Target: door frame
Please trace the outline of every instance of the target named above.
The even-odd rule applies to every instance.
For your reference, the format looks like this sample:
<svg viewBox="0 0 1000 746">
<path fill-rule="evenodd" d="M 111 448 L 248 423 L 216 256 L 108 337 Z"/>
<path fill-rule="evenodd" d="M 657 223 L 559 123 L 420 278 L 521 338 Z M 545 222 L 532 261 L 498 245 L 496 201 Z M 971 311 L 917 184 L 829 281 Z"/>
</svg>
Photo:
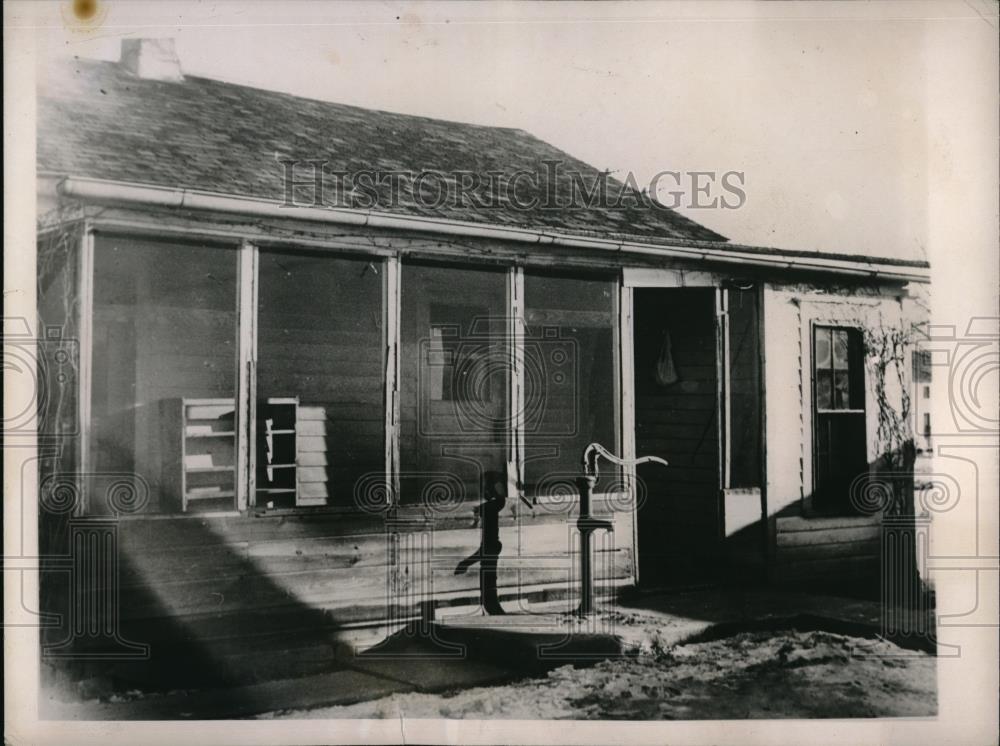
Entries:
<svg viewBox="0 0 1000 746">
<path fill-rule="evenodd" d="M 636 418 L 634 385 L 635 355 L 634 339 L 635 289 L 713 288 L 715 292 L 716 406 L 718 436 L 718 501 L 717 506 L 719 543 L 722 548 L 726 538 L 726 495 L 731 486 L 731 446 L 729 441 L 732 429 L 731 374 L 731 353 L 729 335 L 729 285 L 736 278 L 730 275 L 701 270 L 624 268 L 621 295 L 621 370 L 622 392 L 621 399 L 623 456 L 630 460 L 642 455 L 636 453 Z M 759 489 L 762 521 L 766 521 L 766 473 L 764 363 L 764 331 L 762 283 L 755 279 L 758 324 L 759 398 Z M 635 583 L 641 583 L 641 567 L 639 543 L 639 512 L 633 488 L 632 539 L 635 556 Z M 626 468 L 627 482 L 635 485 L 636 470 L 634 466 Z"/>
</svg>

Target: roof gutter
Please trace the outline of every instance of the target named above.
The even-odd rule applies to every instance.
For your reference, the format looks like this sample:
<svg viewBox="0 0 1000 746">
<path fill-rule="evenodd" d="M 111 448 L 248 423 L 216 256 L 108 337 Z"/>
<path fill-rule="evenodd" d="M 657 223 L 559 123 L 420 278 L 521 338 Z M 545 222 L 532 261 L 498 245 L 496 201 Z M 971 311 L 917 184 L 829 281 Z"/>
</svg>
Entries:
<svg viewBox="0 0 1000 746">
<path fill-rule="evenodd" d="M 652 244 L 633 241 L 579 236 L 516 227 L 490 226 L 470 222 L 331 207 L 286 207 L 268 200 L 191 190 L 67 176 L 58 183 L 57 190 L 63 195 L 84 200 L 231 213 L 259 217 L 306 220 L 316 222 L 499 240 L 526 244 L 607 251 L 723 263 L 839 274 L 902 281 L 929 282 L 929 269 L 925 267 L 819 256 L 808 257 L 750 252 L 727 246 L 719 249 L 695 246 Z"/>
</svg>

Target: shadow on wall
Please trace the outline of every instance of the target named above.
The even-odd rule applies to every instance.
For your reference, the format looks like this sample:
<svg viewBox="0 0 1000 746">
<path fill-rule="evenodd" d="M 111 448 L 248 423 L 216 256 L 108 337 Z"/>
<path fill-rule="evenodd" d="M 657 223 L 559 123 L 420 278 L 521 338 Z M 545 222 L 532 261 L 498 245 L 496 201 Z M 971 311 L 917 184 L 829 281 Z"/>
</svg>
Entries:
<svg viewBox="0 0 1000 746">
<path fill-rule="evenodd" d="M 914 479 L 915 451 L 909 441 L 901 449 L 882 455 L 846 484 L 843 492 L 834 499 L 827 493 L 820 498 L 810 495 L 769 515 L 766 523 L 756 520 L 729 532 L 724 540 L 733 582 L 759 581 L 782 587 L 876 600 L 891 597 L 916 599 L 926 591 L 926 584 L 918 575 L 919 566 Z"/>
</svg>

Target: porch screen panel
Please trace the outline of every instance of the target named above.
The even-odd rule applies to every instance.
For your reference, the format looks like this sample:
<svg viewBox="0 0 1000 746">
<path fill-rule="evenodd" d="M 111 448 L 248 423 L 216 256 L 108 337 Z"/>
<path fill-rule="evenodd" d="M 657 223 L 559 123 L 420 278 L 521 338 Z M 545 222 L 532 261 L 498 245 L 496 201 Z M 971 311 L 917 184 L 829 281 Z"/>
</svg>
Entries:
<svg viewBox="0 0 1000 746">
<path fill-rule="evenodd" d="M 582 472 L 581 457 L 586 446 L 595 440 L 617 454 L 619 449 L 615 360 L 618 285 L 615 278 L 604 276 L 578 276 L 525 271 L 525 346 L 524 351 L 525 491 L 530 496 L 553 496 L 576 489 L 575 480 Z M 619 472 L 613 465 L 603 462 L 597 492 L 613 489 Z"/>
<path fill-rule="evenodd" d="M 382 259 L 344 257 L 305 251 L 259 250 L 257 337 L 256 503 L 259 507 L 360 506 L 366 498 L 357 491 L 379 484 L 384 470 L 384 359 L 382 293 L 384 271 Z"/>
<path fill-rule="evenodd" d="M 761 417 L 760 394 L 760 343 L 757 287 L 751 286 L 728 287 L 729 371 L 730 417 L 729 421 L 730 475 L 729 487 L 738 488 L 758 487 L 761 483 L 760 450 Z"/>
<path fill-rule="evenodd" d="M 422 503 L 433 510 L 444 512 L 468 500 L 479 501 L 485 480 L 501 482 L 505 473 L 510 422 L 508 403 L 510 367 L 507 333 L 507 270 L 404 262 L 401 279 L 400 427 L 400 502 L 409 504 Z"/>
<path fill-rule="evenodd" d="M 79 344 L 80 335 L 77 261 L 82 234 L 78 231 L 58 232 L 40 240 L 37 249 L 37 301 L 38 323 L 36 334 L 39 341 L 37 349 L 38 394 L 37 398 L 37 433 L 45 438 L 55 440 L 59 454 L 39 461 L 39 479 L 43 507 L 51 505 L 57 496 L 53 492 L 64 478 L 79 471 L 78 435 L 80 428 L 78 409 L 79 375 L 81 358 Z M 14 333 L 31 333 L 28 328 L 14 329 Z"/>
<path fill-rule="evenodd" d="M 90 512 L 172 512 L 235 508 L 235 404 L 237 345 L 237 252 L 234 248 L 188 243 L 126 239 L 100 234 L 95 237 L 94 254 L 92 398 L 90 464 L 94 472 L 105 475 L 88 486 Z"/>
</svg>

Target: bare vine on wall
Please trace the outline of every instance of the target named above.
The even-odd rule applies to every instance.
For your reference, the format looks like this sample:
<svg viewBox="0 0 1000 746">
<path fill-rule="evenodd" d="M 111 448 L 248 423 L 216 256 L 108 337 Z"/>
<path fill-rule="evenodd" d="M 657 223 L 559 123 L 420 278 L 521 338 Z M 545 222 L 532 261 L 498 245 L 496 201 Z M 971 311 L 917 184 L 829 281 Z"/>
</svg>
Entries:
<svg viewBox="0 0 1000 746">
<path fill-rule="evenodd" d="M 825 288 L 829 292 L 879 299 L 867 312 L 859 305 L 848 306 L 846 301 L 837 315 L 837 323 L 860 329 L 865 359 L 866 382 L 871 404 L 870 418 L 874 419 L 873 458 L 868 469 L 851 488 L 851 504 L 862 513 L 880 512 L 888 516 L 902 516 L 910 513 L 913 507 L 914 469 L 916 452 L 910 377 L 913 351 L 927 335 L 928 308 L 922 296 L 909 295 L 897 299 L 898 305 L 891 304 L 878 288 Z"/>
<path fill-rule="evenodd" d="M 912 351 L 919 337 L 920 325 L 904 318 L 899 323 L 888 323 L 880 317 L 879 323 L 862 325 L 864 349 L 867 357 L 876 417 L 876 460 L 873 466 L 873 476 L 884 489 L 883 511 L 887 515 L 903 515 L 911 510 L 915 453 L 912 407 L 908 373 Z M 898 402 L 894 401 L 893 392 L 898 396 Z"/>
</svg>

